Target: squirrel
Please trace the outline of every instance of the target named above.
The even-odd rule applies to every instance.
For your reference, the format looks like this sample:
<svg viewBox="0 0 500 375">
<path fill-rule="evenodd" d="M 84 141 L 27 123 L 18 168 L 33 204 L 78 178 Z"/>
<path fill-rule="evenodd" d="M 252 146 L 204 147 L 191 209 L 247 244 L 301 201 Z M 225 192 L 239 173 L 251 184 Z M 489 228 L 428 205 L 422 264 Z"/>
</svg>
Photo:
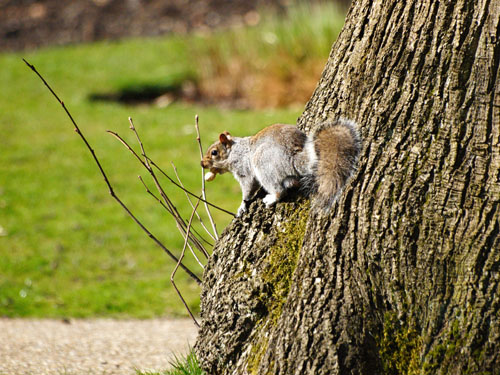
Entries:
<svg viewBox="0 0 500 375">
<path fill-rule="evenodd" d="M 316 193 L 314 205 L 328 210 L 333 204 L 348 179 L 355 170 L 361 147 L 361 139 L 355 123 L 349 120 L 340 119 L 321 124 L 308 136 L 294 125 L 276 124 L 267 127 L 250 137 L 233 137 L 226 130 L 219 135 L 219 140 L 209 147 L 201 162 L 202 168 L 210 170 L 205 175 L 205 180 L 212 181 L 218 175 L 230 171 L 241 185 L 242 202 L 235 216 L 239 217 L 246 211 L 249 200 L 261 185 L 268 194 L 262 200 L 268 208 L 278 201 L 289 188 L 300 188 L 308 194 Z"/>
</svg>

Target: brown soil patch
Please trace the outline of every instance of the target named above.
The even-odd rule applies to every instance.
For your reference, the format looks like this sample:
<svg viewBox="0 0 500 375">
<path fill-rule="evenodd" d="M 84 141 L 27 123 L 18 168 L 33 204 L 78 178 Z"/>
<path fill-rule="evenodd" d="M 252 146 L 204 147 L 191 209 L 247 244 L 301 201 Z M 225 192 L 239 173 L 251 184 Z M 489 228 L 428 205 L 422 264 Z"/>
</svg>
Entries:
<svg viewBox="0 0 500 375">
<path fill-rule="evenodd" d="M 283 9 L 289 1 L 283 0 L 167 0 L 73 0 L 69 1 L 51 0 L 0 0 L 0 50 L 17 50 L 30 49 L 50 45 L 61 45 L 70 43 L 87 42 L 105 39 L 115 39 L 132 36 L 155 36 L 171 32 L 184 33 L 197 29 L 209 29 L 240 24 L 251 23 L 256 19 L 256 10 L 263 6 Z"/>
</svg>

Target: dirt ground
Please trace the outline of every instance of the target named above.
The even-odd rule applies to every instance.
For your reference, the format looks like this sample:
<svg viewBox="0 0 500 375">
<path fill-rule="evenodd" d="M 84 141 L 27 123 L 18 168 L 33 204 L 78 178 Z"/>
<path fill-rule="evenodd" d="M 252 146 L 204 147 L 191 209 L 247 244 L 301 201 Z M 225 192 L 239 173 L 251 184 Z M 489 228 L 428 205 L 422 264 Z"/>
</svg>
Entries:
<svg viewBox="0 0 500 375">
<path fill-rule="evenodd" d="M 195 341 L 197 330 L 192 321 L 187 319 L 115 320 L 108 319 L 76 320 L 67 321 L 43 319 L 39 320 L 27 319 L 0 319 L 0 374 L 5 375 L 50 375 L 71 375 L 94 374 L 119 375 L 136 374 L 136 369 L 143 371 L 161 371 L 169 368 L 174 356 L 185 357 Z"/>
<path fill-rule="evenodd" d="M 185 33 L 195 29 L 207 29 L 242 24 L 251 24 L 257 22 L 259 17 L 258 10 L 264 6 L 283 11 L 290 2 L 289 0 L 143 0 L 73 0 L 69 1 L 51 0 L 0 0 L 0 51 L 30 49 L 50 45 L 58 45 L 107 39 L 116 39 L 131 36 L 153 36 L 172 32 Z"/>
</svg>

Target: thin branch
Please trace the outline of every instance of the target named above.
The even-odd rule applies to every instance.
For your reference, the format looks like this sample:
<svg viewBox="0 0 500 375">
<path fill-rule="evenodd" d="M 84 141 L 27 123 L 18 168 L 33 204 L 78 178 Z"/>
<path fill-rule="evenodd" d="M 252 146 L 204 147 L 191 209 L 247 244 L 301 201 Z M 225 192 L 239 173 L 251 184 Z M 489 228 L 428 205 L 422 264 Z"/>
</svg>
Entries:
<svg viewBox="0 0 500 375">
<path fill-rule="evenodd" d="M 148 157 L 148 161 L 165 177 L 172 183 L 186 193 L 198 199 L 198 196 L 192 192 L 188 190 L 179 184 L 174 180 L 155 163 L 152 159 Z M 127 142 L 122 139 L 117 133 L 110 130 L 107 130 L 108 133 L 112 135 L 117 139 L 145 166 L 144 163 L 138 154 L 129 146 Z M 232 216 L 235 216 L 235 214 L 220 207 L 215 205 L 210 202 L 203 199 L 199 200 L 203 202 L 220 211 Z"/>
<path fill-rule="evenodd" d="M 202 219 L 198 213 L 196 211 L 196 215 L 200 223 L 200 224 L 206 232 L 212 239 L 212 240 L 216 241 L 216 239 L 208 229 L 205 225 Z M 174 172 L 178 181 L 180 185 L 184 187 L 184 186 L 181 180 L 176 167 L 174 163 L 172 162 L 171 162 Z M 185 191 L 186 198 L 190 204 L 193 209 L 195 207 L 194 206 L 188 194 Z M 207 257 L 208 259 L 208 254 L 205 254 Z"/>
<path fill-rule="evenodd" d="M 144 159 L 142 164 L 146 168 L 153 178 L 155 184 L 157 189 L 164 200 L 165 203 L 170 207 L 171 211 L 170 211 L 174 218 L 180 218 L 182 222 L 183 220 L 178 213 L 173 204 L 164 191 L 156 177 L 156 176 L 149 163 L 146 155 L 144 146 L 134 125 L 131 117 L 128 118 L 130 125 L 130 129 L 133 131 L 140 146 L 142 155 Z"/>
<path fill-rule="evenodd" d="M 176 186 L 185 191 L 185 192 L 193 197 L 198 198 L 198 196 L 190 191 L 184 188 L 180 185 L 177 183 L 152 160 L 148 158 L 151 163 L 154 167 L 158 169 L 158 171 L 172 183 Z M 218 206 L 205 199 L 200 199 L 200 201 L 218 210 L 234 217 L 236 216 L 236 214 Z"/>
<path fill-rule="evenodd" d="M 197 114 L 195 117 L 195 126 L 197 134 L 197 138 L 196 138 L 199 146 L 200 156 L 200 160 L 203 159 L 203 149 L 202 147 L 200 134 L 198 122 L 199 118 Z M 205 208 L 211 224 L 213 229 L 214 235 L 218 241 L 218 235 L 216 225 L 214 221 L 209 208 L 207 204 L 205 204 Z M 202 186 L 202 196 L 204 200 L 206 200 L 205 181 L 204 174 L 204 170 L 202 166 L 201 168 Z"/>
<path fill-rule="evenodd" d="M 198 323 L 181 294 L 175 283 L 174 278 L 176 272 L 185 254 L 186 247 L 188 243 L 189 236 L 186 235 L 185 240 L 181 254 L 179 260 L 174 269 L 172 273 L 170 278 L 171 282 L 184 305 L 194 322 L 197 327 L 200 327 L 199 323 Z M 195 213 L 199 204 L 200 200 L 197 200 L 196 204 L 191 214 L 187 227 L 188 235 L 191 228 L 192 221 Z"/>
<path fill-rule="evenodd" d="M 172 216 L 176 222 L 177 227 L 181 234 L 184 240 L 186 235 L 189 235 L 192 242 L 198 249 L 201 252 L 207 252 L 200 240 L 191 234 L 187 234 L 186 229 L 186 224 L 181 216 L 178 212 L 175 206 L 168 197 L 161 186 L 154 172 L 150 166 L 148 162 L 143 161 L 137 153 L 129 146 L 127 142 L 116 133 L 108 130 L 107 132 L 109 133 L 119 140 L 136 158 L 151 175 L 159 192 L 162 197 L 165 204 L 163 205 Z M 139 143 L 140 143 L 142 152 L 144 157 L 149 160 L 149 158 L 145 155 L 144 148 L 139 138 Z M 137 132 L 135 128 L 131 122 L 131 130 L 133 130 L 137 137 L 139 137 Z M 128 121 L 131 121 L 130 117 Z"/>
<path fill-rule="evenodd" d="M 109 180 L 94 151 L 83 134 L 80 130 L 77 124 L 63 102 L 54 91 L 39 72 L 37 71 L 35 67 L 23 59 L 25 63 L 42 81 L 56 99 L 61 105 L 74 126 L 75 131 L 83 141 L 91 154 L 108 188 L 110 194 L 142 230 L 161 248 L 178 264 L 180 260 L 154 236 L 137 218 L 128 208 L 115 193 Z M 179 266 L 192 278 L 199 284 L 201 284 L 201 280 L 191 271 L 187 267 L 181 263 Z"/>
<path fill-rule="evenodd" d="M 157 189 L 164 200 L 172 209 L 172 214 L 176 220 L 178 224 L 178 228 L 182 235 L 185 240 L 187 236 L 200 252 L 204 254 L 208 258 L 208 254 L 205 248 L 196 235 L 191 235 L 191 233 L 186 229 L 184 221 L 182 217 L 178 212 L 174 204 L 168 197 L 161 185 L 149 163 L 148 158 L 146 154 L 144 146 L 141 140 L 137 130 L 134 125 L 132 119 L 129 116 L 130 128 L 134 133 L 140 146 L 142 154 L 144 158 L 144 162 L 147 169 L 151 175 L 157 188 Z M 204 267 L 196 255 L 188 241 L 188 245 L 194 257 L 197 261 L 203 270 Z"/>
<path fill-rule="evenodd" d="M 153 197 L 156 201 L 166 209 L 168 210 L 168 209 L 160 198 L 159 198 L 152 192 L 151 191 L 141 176 L 137 176 L 145 188 L 147 193 Z M 192 247 L 188 244 L 189 248 L 193 255 L 193 256 L 198 263 L 203 270 L 204 266 L 195 253 Z M 201 238 L 202 238 L 197 231 L 193 228 L 190 229 L 195 233 L 195 234 Z M 201 252 L 205 255 L 207 253 L 203 252 Z M 182 237 L 185 239 L 185 236 Z M 193 208 L 194 210 L 194 205 Z"/>
</svg>

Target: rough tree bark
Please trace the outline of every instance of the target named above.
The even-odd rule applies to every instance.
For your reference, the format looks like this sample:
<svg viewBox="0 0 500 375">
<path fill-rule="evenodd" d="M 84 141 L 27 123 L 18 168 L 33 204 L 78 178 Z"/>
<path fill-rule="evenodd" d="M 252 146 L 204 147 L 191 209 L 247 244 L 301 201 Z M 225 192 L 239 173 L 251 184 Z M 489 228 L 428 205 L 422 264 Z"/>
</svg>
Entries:
<svg viewBox="0 0 500 375">
<path fill-rule="evenodd" d="M 274 210 L 265 210 L 260 201 L 253 202 L 248 215 L 234 221 L 223 234 L 206 269 L 202 297 L 202 326 L 195 349 L 208 374 L 478 374 L 500 374 L 500 67 L 500 2 L 495 0 L 434 1 L 430 0 L 360 0 L 353 2 L 343 30 L 333 48 L 320 82 L 297 125 L 308 131 L 321 120 L 341 116 L 358 121 L 365 141 L 358 170 L 328 216 L 311 213 L 306 199 L 299 198 L 278 204 Z"/>
</svg>

